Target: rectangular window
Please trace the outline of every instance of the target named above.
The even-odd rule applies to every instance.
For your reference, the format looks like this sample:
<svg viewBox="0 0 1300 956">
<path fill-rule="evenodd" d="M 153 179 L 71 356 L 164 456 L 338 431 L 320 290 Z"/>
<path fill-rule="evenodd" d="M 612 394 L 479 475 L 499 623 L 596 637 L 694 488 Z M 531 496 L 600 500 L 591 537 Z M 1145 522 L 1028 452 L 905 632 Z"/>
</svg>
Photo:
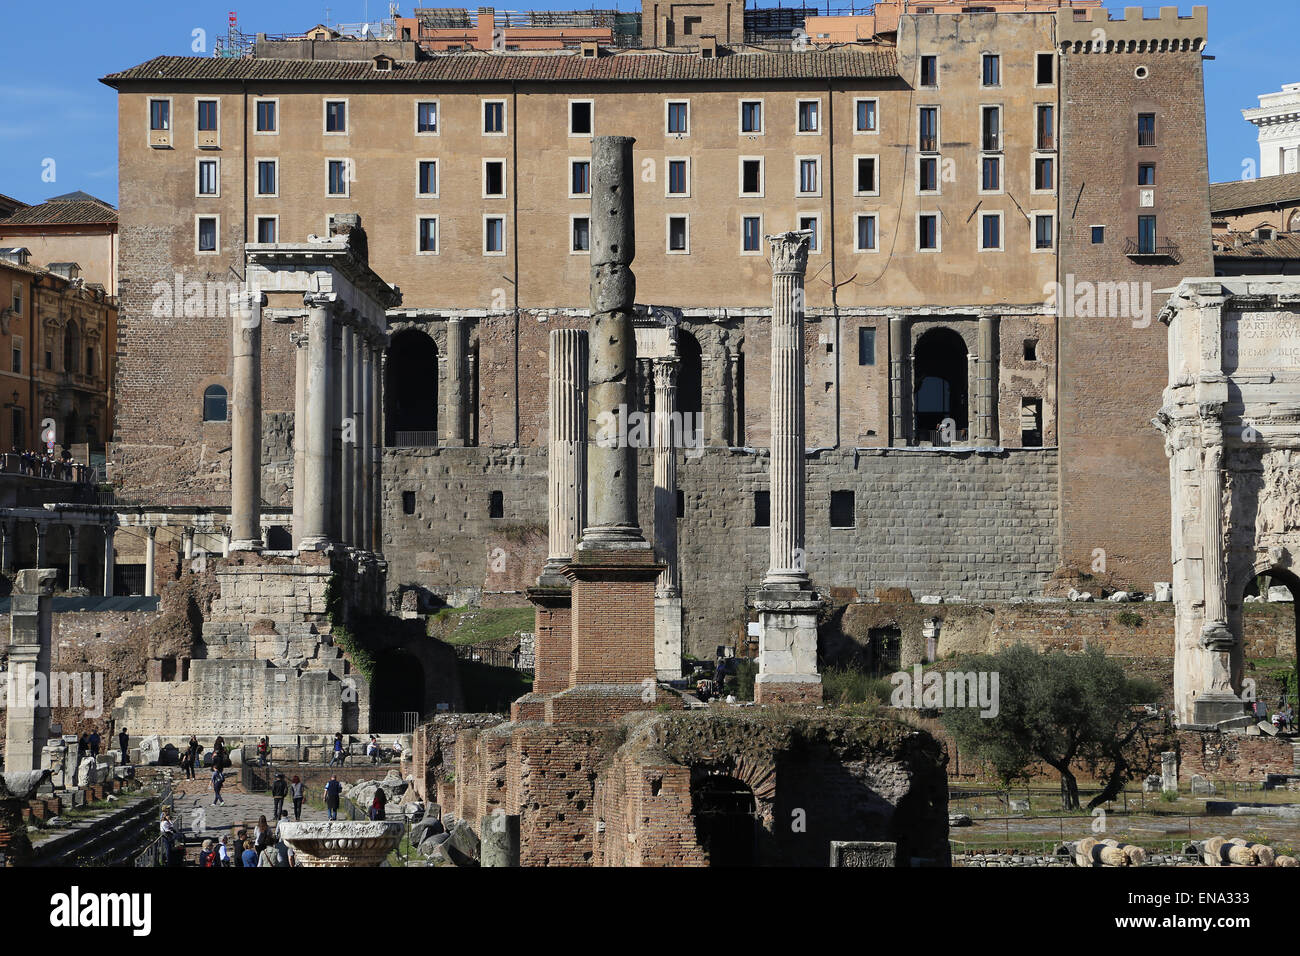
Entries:
<svg viewBox="0 0 1300 956">
<path fill-rule="evenodd" d="M 1055 53 L 1037 53 L 1036 58 L 1036 84 L 1042 86 L 1052 85 L 1054 81 L 1054 67 Z"/>
<path fill-rule="evenodd" d="M 746 216 L 742 220 L 743 252 L 761 252 L 761 221 L 759 216 Z"/>
<path fill-rule="evenodd" d="M 23 411 L 19 408 L 12 408 L 11 414 L 12 444 L 16 445 L 25 444 L 23 437 Z"/>
<path fill-rule="evenodd" d="M 499 490 L 490 491 L 489 502 L 489 517 L 495 519 L 504 518 L 503 492 Z"/>
<path fill-rule="evenodd" d="M 484 252 L 490 254 L 504 254 L 505 249 L 504 228 L 504 219 L 500 217 L 486 217 L 484 231 Z"/>
<path fill-rule="evenodd" d="M 855 493 L 851 490 L 831 491 L 830 514 L 830 527 L 835 528 L 853 528 L 855 524 Z"/>
<path fill-rule="evenodd" d="M 1042 422 L 1042 400 L 1037 398 L 1022 398 L 1021 405 L 1021 441 L 1022 447 L 1039 447 L 1043 445 Z"/>
<path fill-rule="evenodd" d="M 763 130 L 762 123 L 762 101 L 741 101 L 741 133 L 761 134 Z"/>
<path fill-rule="evenodd" d="M 1036 107 L 1036 142 L 1038 150 L 1050 150 L 1055 149 L 1054 122 L 1054 107 L 1049 105 L 1041 105 Z"/>
<path fill-rule="evenodd" d="M 256 225 L 257 243 L 275 243 L 277 240 L 277 218 L 273 216 L 267 217 L 257 217 Z"/>
<path fill-rule="evenodd" d="M 995 54 L 984 54 L 982 58 L 982 86 L 987 87 L 995 87 L 1000 85 L 1000 56 Z"/>
<path fill-rule="evenodd" d="M 325 133 L 345 133 L 347 129 L 347 105 L 345 101 L 325 101 Z"/>
<path fill-rule="evenodd" d="M 668 194 L 673 195 L 689 195 L 688 163 L 686 159 L 668 161 Z"/>
<path fill-rule="evenodd" d="M 504 161 L 496 160 L 485 160 L 483 170 L 483 194 L 485 198 L 498 198 L 505 196 Z"/>
<path fill-rule="evenodd" d="M 668 221 L 668 251 L 684 253 L 688 251 L 688 220 L 686 216 L 669 216 Z"/>
<path fill-rule="evenodd" d="M 918 249 L 928 251 L 938 251 L 940 239 L 939 232 L 939 220 L 937 214 L 922 214 L 918 216 L 917 235 Z"/>
<path fill-rule="evenodd" d="M 984 106 L 982 110 L 982 119 L 981 123 L 982 135 L 981 139 L 982 145 L 982 150 L 992 152 L 1001 150 L 1000 107 L 994 106 Z"/>
<path fill-rule="evenodd" d="M 417 102 L 417 134 L 435 134 L 439 133 L 438 122 L 438 101 L 432 101 Z"/>
<path fill-rule="evenodd" d="M 22 350 L 20 346 L 14 345 L 11 351 L 11 371 L 15 374 L 22 374 Z"/>
<path fill-rule="evenodd" d="M 256 102 L 256 131 L 260 133 L 270 133 L 277 132 L 277 102 L 273 100 L 261 100 Z"/>
<path fill-rule="evenodd" d="M 1002 248 L 1001 225 L 1001 214 L 981 214 L 981 250 L 998 250 Z"/>
<path fill-rule="evenodd" d="M 741 159 L 741 182 L 740 191 L 742 195 L 761 195 L 763 191 L 762 159 Z"/>
<path fill-rule="evenodd" d="M 573 136 L 588 136 L 593 134 L 593 101 L 570 101 L 569 108 L 569 134 Z"/>
<path fill-rule="evenodd" d="M 199 131 L 217 131 L 217 119 L 218 105 L 216 100 L 199 100 L 196 105 L 197 111 L 197 127 Z"/>
<path fill-rule="evenodd" d="M 755 491 L 753 500 L 754 508 L 753 527 L 770 527 L 770 491 Z"/>
<path fill-rule="evenodd" d="M 995 156 L 982 157 L 981 170 L 981 190 L 985 192 L 997 192 L 1001 190 L 1001 157 Z"/>
<path fill-rule="evenodd" d="M 170 131 L 170 100 L 150 100 L 150 131 Z"/>
<path fill-rule="evenodd" d="M 937 192 L 939 188 L 938 179 L 938 159 L 934 157 L 920 157 L 918 163 L 918 192 Z"/>
<path fill-rule="evenodd" d="M 277 163 L 273 160 L 258 160 L 257 165 L 257 194 L 261 196 L 275 196 L 277 192 Z"/>
<path fill-rule="evenodd" d="M 1155 176 L 1156 170 L 1155 164 L 1139 164 L 1138 184 L 1141 186 L 1154 186 L 1156 182 Z"/>
<path fill-rule="evenodd" d="M 924 88 L 932 88 L 937 87 L 938 83 L 937 62 L 937 56 L 933 55 L 923 55 L 920 59 L 920 81 L 919 85 Z"/>
<path fill-rule="evenodd" d="M 860 99 L 855 101 L 855 133 L 878 132 L 878 101 L 874 99 Z"/>
<path fill-rule="evenodd" d="M 1138 146 L 1143 147 L 1152 147 L 1156 145 L 1156 115 L 1151 113 L 1139 114 L 1138 121 Z"/>
<path fill-rule="evenodd" d="M 1034 189 L 1040 191 L 1051 191 L 1054 187 L 1054 163 L 1051 157 L 1039 157 L 1034 159 Z"/>
<path fill-rule="evenodd" d="M 421 160 L 418 165 L 418 193 L 425 196 L 436 196 L 438 192 L 437 160 Z"/>
<path fill-rule="evenodd" d="M 877 214 L 858 214 L 856 220 L 856 250 L 862 252 L 875 251 L 877 247 Z"/>
<path fill-rule="evenodd" d="M 505 135 L 505 101 L 488 100 L 483 102 L 483 134 L 488 135 Z"/>
<path fill-rule="evenodd" d="M 1138 250 L 1140 254 L 1155 254 L 1157 246 L 1157 221 L 1155 216 L 1139 216 Z"/>
<path fill-rule="evenodd" d="M 218 230 L 216 217 L 199 217 L 197 221 L 197 252 L 217 252 L 217 236 Z"/>
<path fill-rule="evenodd" d="M 347 160 L 328 160 L 328 179 L 327 190 L 329 195 L 347 196 L 348 192 L 348 181 Z"/>
<path fill-rule="evenodd" d="M 438 249 L 438 221 L 436 217 L 423 217 L 418 220 L 418 251 L 424 253 L 436 253 Z"/>
<path fill-rule="evenodd" d="M 870 157 L 857 157 L 855 165 L 855 193 L 861 195 L 872 195 L 878 193 L 877 172 L 877 161 L 875 156 Z"/>
<path fill-rule="evenodd" d="M 589 217 L 572 217 L 571 252 L 590 252 L 590 222 Z"/>
<path fill-rule="evenodd" d="M 1025 339 L 1023 342 L 1023 359 L 1028 362 L 1033 362 L 1038 360 L 1038 339 Z"/>
<path fill-rule="evenodd" d="M 797 111 L 797 127 L 799 133 L 812 133 L 819 132 L 819 100 L 799 101 Z"/>
<path fill-rule="evenodd" d="M 23 296 L 22 285 L 15 281 L 12 286 L 12 308 L 16 315 L 21 317 L 23 313 Z"/>
<path fill-rule="evenodd" d="M 802 194 L 817 194 L 819 186 L 819 160 L 815 158 L 800 158 L 799 163 L 799 174 L 798 191 Z"/>
<path fill-rule="evenodd" d="M 416 495 L 414 491 L 402 491 L 403 513 L 406 515 L 414 515 L 416 508 Z"/>
<path fill-rule="evenodd" d="M 201 196 L 219 196 L 218 177 L 218 160 L 199 160 L 197 168 L 197 194 Z"/>
<path fill-rule="evenodd" d="M 876 328 L 864 326 L 858 328 L 858 366 L 874 366 L 876 362 Z"/>
<path fill-rule="evenodd" d="M 809 248 L 812 253 L 818 251 L 819 243 L 819 217 L 815 215 L 799 216 L 799 231 L 807 231 L 811 233 L 810 243 Z"/>
<path fill-rule="evenodd" d="M 938 150 L 938 129 L 939 111 L 938 107 L 922 107 L 919 111 L 919 149 L 924 152 L 934 152 Z"/>
<path fill-rule="evenodd" d="M 689 131 L 689 103 L 685 101 L 668 101 L 667 106 L 667 123 L 666 128 L 668 134 L 687 135 Z"/>
<path fill-rule="evenodd" d="M 585 160 L 572 160 L 571 165 L 571 196 L 583 196 L 590 194 L 590 162 Z"/>
<path fill-rule="evenodd" d="M 1054 227 L 1053 216 L 1049 214 L 1037 214 L 1035 218 L 1035 250 L 1051 250 L 1054 245 Z"/>
<path fill-rule="evenodd" d="M 1105 226 L 1091 226 L 1091 240 L 1092 244 L 1103 244 L 1105 240 Z"/>
</svg>

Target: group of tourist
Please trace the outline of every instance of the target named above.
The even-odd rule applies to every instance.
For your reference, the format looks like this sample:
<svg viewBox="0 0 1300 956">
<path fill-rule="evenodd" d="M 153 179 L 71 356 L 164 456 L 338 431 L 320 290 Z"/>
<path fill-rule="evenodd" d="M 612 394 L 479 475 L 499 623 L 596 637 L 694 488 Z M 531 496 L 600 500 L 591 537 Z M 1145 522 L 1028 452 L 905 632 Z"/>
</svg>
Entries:
<svg viewBox="0 0 1300 956">
<path fill-rule="evenodd" d="M 236 836 L 232 849 L 229 835 L 222 835 L 219 840 L 205 839 L 198 857 L 198 867 L 296 867 L 295 855 L 278 831 L 273 835 L 264 814 L 259 819 L 252 835 L 241 830 Z"/>
<path fill-rule="evenodd" d="M 297 775 L 293 776 L 291 781 L 286 781 L 285 774 L 281 772 L 276 774 L 271 790 L 273 802 L 273 816 L 278 820 L 287 816 L 287 812 L 283 809 L 285 798 L 289 797 L 292 801 L 295 822 L 300 821 L 303 803 L 305 799 L 305 785 Z"/>
<path fill-rule="evenodd" d="M 66 457 L 58 457 L 50 453 L 37 451 L 21 451 L 14 445 L 7 458 L 11 460 L 16 460 L 21 474 L 53 479 L 86 483 L 92 483 L 96 480 L 95 469 L 72 461 Z"/>
<path fill-rule="evenodd" d="M 98 757 L 103 746 L 103 740 L 97 728 L 92 728 L 90 732 L 82 731 L 79 735 L 77 745 L 77 762 L 79 765 L 84 756 Z M 129 752 L 129 738 L 126 728 L 122 728 L 118 734 L 121 763 L 125 765 L 130 763 Z"/>
</svg>

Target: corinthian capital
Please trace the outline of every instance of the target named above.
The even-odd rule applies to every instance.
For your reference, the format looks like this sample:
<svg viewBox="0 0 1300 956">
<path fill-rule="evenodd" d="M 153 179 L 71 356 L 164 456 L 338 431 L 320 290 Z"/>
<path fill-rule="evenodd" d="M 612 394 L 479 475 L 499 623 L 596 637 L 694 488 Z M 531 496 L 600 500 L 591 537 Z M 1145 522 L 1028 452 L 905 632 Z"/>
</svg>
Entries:
<svg viewBox="0 0 1300 956">
<path fill-rule="evenodd" d="M 303 297 L 304 305 L 309 308 L 332 308 L 338 299 L 337 293 L 315 291 L 313 292 L 304 292 Z"/>
<path fill-rule="evenodd" d="M 771 244 L 769 259 L 773 274 L 803 275 L 806 271 L 808 254 L 813 233 L 809 230 L 791 231 L 766 237 Z"/>
</svg>

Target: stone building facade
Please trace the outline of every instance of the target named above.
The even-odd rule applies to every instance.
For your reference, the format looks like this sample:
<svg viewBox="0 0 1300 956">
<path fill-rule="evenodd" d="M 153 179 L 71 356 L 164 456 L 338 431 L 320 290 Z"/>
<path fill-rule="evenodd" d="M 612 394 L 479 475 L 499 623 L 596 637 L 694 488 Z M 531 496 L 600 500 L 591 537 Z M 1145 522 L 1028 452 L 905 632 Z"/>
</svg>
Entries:
<svg viewBox="0 0 1300 956">
<path fill-rule="evenodd" d="M 332 215 L 361 213 L 373 266 L 403 291 L 403 306 L 390 312 L 385 388 L 384 543 L 392 587 L 411 584 L 457 602 L 520 581 L 543 560 L 548 332 L 587 323 L 590 135 L 636 136 L 637 301 L 678 316 L 678 412 L 696 414 L 704 451 L 678 460 L 679 535 L 687 649 L 709 651 L 744 621 L 744 583 L 756 580 L 766 531 L 765 478 L 770 292 L 762 235 L 800 227 L 814 231 L 806 282 L 805 391 L 810 559 L 819 585 L 870 590 L 888 585 L 992 599 L 1035 593 L 1062 560 L 1086 567 L 1101 547 L 1122 581 L 1144 589 L 1168 576 L 1166 483 L 1152 436 L 1136 430 L 1158 406 L 1164 363 L 1151 329 L 1116 332 L 1130 364 L 1104 362 L 1113 329 L 1059 315 L 1050 288 L 1067 267 L 1082 276 L 1164 282 L 1208 256 L 1204 142 L 1199 69 L 1207 16 L 1092 22 L 1098 11 L 904 14 L 892 35 L 835 50 L 650 52 L 605 49 L 351 61 L 308 50 L 302 60 L 159 58 L 104 79 L 119 92 L 124 315 L 113 470 L 126 500 L 223 507 L 228 499 L 228 423 L 204 418 L 204 392 L 227 375 L 226 320 L 204 304 L 249 240 L 326 234 Z M 1160 114 L 1161 200 L 1171 207 L 1159 229 L 1183 248 L 1183 265 L 1166 269 L 1124 255 L 1141 199 L 1095 122 L 1118 144 L 1148 109 Z M 267 355 L 265 416 L 284 415 L 294 376 L 286 355 Z M 1146 52 L 1082 56 L 1070 33 L 1101 27 Z M 289 498 L 282 479 L 291 449 L 275 437 L 265 447 L 263 486 Z M 1082 219 L 1110 224 L 1102 246 L 1079 243 Z M 1129 495 L 1115 496 L 1111 442 L 1118 439 Z"/>
</svg>

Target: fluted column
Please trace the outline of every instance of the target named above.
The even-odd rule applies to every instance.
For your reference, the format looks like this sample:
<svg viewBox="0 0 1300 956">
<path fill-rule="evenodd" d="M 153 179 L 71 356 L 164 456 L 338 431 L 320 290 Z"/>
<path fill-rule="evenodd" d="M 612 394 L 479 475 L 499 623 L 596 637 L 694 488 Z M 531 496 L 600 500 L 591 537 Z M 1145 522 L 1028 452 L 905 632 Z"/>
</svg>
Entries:
<svg viewBox="0 0 1300 956">
<path fill-rule="evenodd" d="M 330 293 L 309 293 L 303 296 L 308 309 L 307 330 L 308 339 L 306 389 L 307 420 L 306 424 L 307 436 L 304 466 L 303 532 L 299 545 L 299 550 L 321 550 L 330 544 L 330 470 L 333 423 L 331 415 L 334 404 L 331 397 L 334 387 L 331 358 L 332 346 L 332 312 L 335 295 Z"/>
<path fill-rule="evenodd" d="M 676 489 L 677 481 L 677 438 L 674 427 L 676 420 L 676 390 L 679 360 L 676 355 L 654 358 L 652 365 L 654 393 L 653 441 L 654 543 L 657 560 L 666 566 L 656 583 L 656 598 L 674 598 L 680 596 L 680 579 L 678 566 Z"/>
<path fill-rule="evenodd" d="M 103 563 L 104 569 L 103 596 L 110 597 L 114 595 L 114 569 L 115 565 L 114 542 L 115 526 L 111 524 L 104 526 L 103 536 L 104 552 L 104 558 Z"/>
<path fill-rule="evenodd" d="M 79 547 L 79 536 L 80 526 L 71 523 L 68 527 L 68 588 L 71 590 L 79 587 L 79 557 L 78 553 Z"/>
<path fill-rule="evenodd" d="M 0 523 L 0 533 L 3 537 L 0 541 L 0 570 L 6 573 L 14 571 L 14 556 L 16 545 L 16 521 L 8 519 Z"/>
<path fill-rule="evenodd" d="M 146 542 L 144 596 L 153 596 L 155 592 L 156 540 L 156 526 L 150 525 L 146 527 Z M 261 550 L 262 541 L 259 534 L 256 550 Z M 247 547 L 243 547 L 238 550 L 255 550 Z"/>
<path fill-rule="evenodd" d="M 445 444 L 451 446 L 465 446 L 465 394 L 464 379 L 465 357 L 465 329 L 463 317 L 450 315 L 447 322 L 446 391 L 444 410 L 444 423 L 439 423 L 446 437 Z"/>
<path fill-rule="evenodd" d="M 340 330 L 340 353 L 341 380 L 339 385 L 341 410 L 340 421 L 341 425 L 339 498 L 340 504 L 339 540 L 346 544 L 354 543 L 352 532 L 356 509 L 353 469 L 356 465 L 357 447 L 355 440 L 355 419 L 357 404 L 355 390 L 356 382 L 352 368 L 356 347 L 355 314 L 345 317 Z"/>
<path fill-rule="evenodd" d="M 588 332 L 580 329 L 559 329 L 550 332 L 549 381 L 548 506 L 548 560 L 540 583 L 567 587 L 568 583 L 557 570 L 571 559 L 582 533 L 586 517 L 587 489 L 587 420 Z"/>
<path fill-rule="evenodd" d="M 377 554 L 382 554 L 383 537 L 382 523 L 383 495 L 382 440 L 383 430 L 382 407 L 382 386 L 386 356 L 387 336 L 382 333 L 378 336 L 374 356 L 371 390 L 375 436 L 371 444 L 371 462 L 370 469 L 372 489 L 371 506 L 371 535 L 373 543 L 372 550 Z"/>
<path fill-rule="evenodd" d="M 266 300 L 261 292 L 245 290 L 231 295 L 233 356 L 232 375 L 231 515 L 235 551 L 261 551 L 260 526 L 261 482 L 261 420 L 262 416 L 261 349 L 262 308 Z"/>
<path fill-rule="evenodd" d="M 999 440 L 999 427 L 997 410 L 998 330 L 999 320 L 997 316 L 984 315 L 978 319 L 978 346 L 977 371 L 975 383 L 977 408 L 976 429 L 972 444 L 979 446 L 996 446 Z"/>
<path fill-rule="evenodd" d="M 295 392 L 294 413 L 292 546 L 296 551 L 300 544 L 303 532 L 308 431 L 308 393 L 307 389 L 308 367 L 308 346 L 309 336 L 304 332 L 293 332 L 288 336 L 295 354 Z M 185 558 L 190 558 L 194 535 L 187 529 L 185 538 L 186 544 Z"/>
<path fill-rule="evenodd" d="M 769 569 L 763 580 L 764 587 L 786 587 L 797 590 L 808 587 L 804 546 L 804 465 L 805 449 L 804 426 L 804 279 L 811 232 L 790 232 L 769 238 L 771 242 L 772 291 L 770 420 L 771 424 Z"/>
<path fill-rule="evenodd" d="M 369 321 L 363 316 L 358 316 L 358 325 L 354 335 L 352 360 L 350 364 L 353 399 L 351 450 L 353 454 L 352 466 L 350 470 L 353 508 L 348 520 L 350 531 L 350 542 L 356 547 L 368 550 L 369 545 L 365 538 L 364 520 L 365 506 L 365 465 L 369 451 L 366 439 L 367 428 L 366 424 L 371 398 L 369 391 L 365 388 L 364 363 L 368 348 Z"/>
<path fill-rule="evenodd" d="M 373 489 L 370 465 L 373 458 L 374 425 L 375 415 L 373 392 L 374 351 L 371 334 L 367 333 L 361 340 L 360 390 L 365 405 L 359 419 L 360 430 L 358 443 L 359 457 L 357 472 L 359 481 L 358 519 L 359 523 L 358 547 L 373 551 L 372 528 Z"/>
<path fill-rule="evenodd" d="M 889 318 L 890 409 L 891 419 L 890 445 L 903 446 L 908 445 L 909 431 L 908 391 L 906 386 L 908 350 L 906 336 L 907 331 L 906 318 L 899 316 Z"/>
</svg>

